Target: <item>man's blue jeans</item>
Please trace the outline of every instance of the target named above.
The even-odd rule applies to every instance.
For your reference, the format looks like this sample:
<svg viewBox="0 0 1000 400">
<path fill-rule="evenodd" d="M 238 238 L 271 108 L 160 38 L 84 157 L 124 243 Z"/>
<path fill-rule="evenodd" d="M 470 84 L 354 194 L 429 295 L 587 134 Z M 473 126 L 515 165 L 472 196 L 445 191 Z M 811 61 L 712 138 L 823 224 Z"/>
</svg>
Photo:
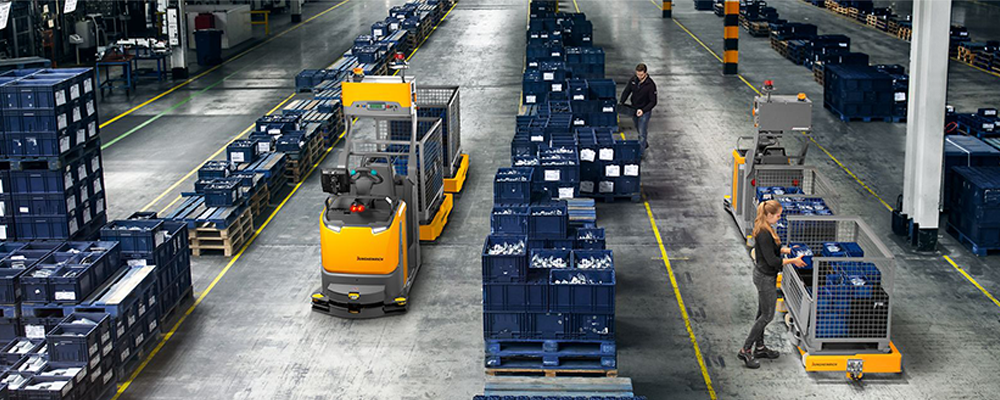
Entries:
<svg viewBox="0 0 1000 400">
<path fill-rule="evenodd" d="M 635 126 L 638 132 L 638 136 L 640 143 L 640 154 L 644 154 L 645 149 L 648 145 L 647 139 L 648 129 L 648 123 L 652 112 L 644 112 L 641 117 L 633 116 L 632 118 Z"/>
</svg>

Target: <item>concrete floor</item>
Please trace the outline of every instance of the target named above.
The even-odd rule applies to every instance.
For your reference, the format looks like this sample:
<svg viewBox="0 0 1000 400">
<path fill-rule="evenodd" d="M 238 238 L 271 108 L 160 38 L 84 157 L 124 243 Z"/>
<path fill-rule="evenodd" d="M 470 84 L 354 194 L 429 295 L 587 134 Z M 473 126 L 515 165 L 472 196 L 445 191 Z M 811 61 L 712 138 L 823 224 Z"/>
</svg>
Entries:
<svg viewBox="0 0 1000 400">
<path fill-rule="evenodd" d="M 314 215 L 325 197 L 314 174 L 285 205 L 247 251 L 235 262 L 124 394 L 122 399 L 298 399 L 317 398 L 398 399 L 466 399 L 483 390 L 479 250 L 486 233 L 494 170 L 507 164 L 520 87 L 527 2 L 522 0 L 463 0 L 412 60 L 410 73 L 427 83 L 462 85 L 463 148 L 473 157 L 470 175 L 442 239 L 424 249 L 425 264 L 413 290 L 411 311 L 406 315 L 369 321 L 346 321 L 310 312 L 308 296 L 317 286 L 319 252 Z M 914 254 L 888 236 L 888 213 L 882 204 L 816 148 L 807 163 L 818 166 L 841 192 L 844 213 L 864 216 L 884 237 L 898 257 L 893 339 L 905 356 L 902 377 L 870 377 L 861 385 L 847 384 L 841 375 L 806 375 L 777 322 L 769 329 L 769 343 L 784 355 L 755 372 L 742 369 L 733 355 L 748 330 L 755 305 L 750 269 L 735 226 L 721 205 L 731 174 L 729 151 L 738 136 L 749 132 L 752 91 L 737 79 L 721 77 L 719 62 L 674 22 L 662 20 L 650 0 L 575 1 L 595 24 L 595 44 L 606 48 L 608 76 L 624 83 L 636 62 L 647 62 L 660 89 L 660 102 L 651 125 L 651 152 L 644 166 L 644 192 L 667 251 L 712 383 L 720 398 L 987 398 L 1000 388 L 987 366 L 999 365 L 998 308 L 940 256 L 947 253 L 992 293 L 1000 293 L 1000 260 L 975 258 L 945 234 L 939 254 Z M 293 77 L 300 69 L 325 67 L 396 3 L 353 0 L 102 129 L 105 142 L 134 131 L 104 151 L 111 218 L 121 217 L 146 206 L 158 211 L 191 186 L 191 179 L 160 194 L 293 92 Z M 619 366 L 621 375 L 632 377 L 637 393 L 653 399 L 709 397 L 643 203 L 601 204 L 599 215 L 617 257 Z M 780 58 L 765 39 L 742 38 L 740 70 L 751 84 L 774 78 L 779 91 L 804 92 L 816 102 L 814 139 L 888 202 L 901 191 L 904 124 L 843 123 L 821 108 L 822 90 L 809 71 Z M 823 32 L 851 35 L 855 49 L 873 54 L 874 62 L 906 64 L 908 44 L 796 0 L 771 1 L 785 19 L 815 22 Z M 1000 104 L 988 89 L 1000 87 L 1000 79 L 955 63 L 951 64 L 949 102 L 963 109 Z M 721 55 L 721 20 L 710 12 L 694 12 L 691 2 L 678 1 L 674 13 L 677 20 Z M 193 262 L 195 292 L 205 291 L 229 260 L 205 256 Z M 130 100 L 115 98 L 100 105 L 104 121 L 160 92 L 146 88 Z M 307 3 L 306 19 L 333 6 L 336 2 Z M 974 37 L 999 37 L 993 32 L 973 32 Z"/>
</svg>

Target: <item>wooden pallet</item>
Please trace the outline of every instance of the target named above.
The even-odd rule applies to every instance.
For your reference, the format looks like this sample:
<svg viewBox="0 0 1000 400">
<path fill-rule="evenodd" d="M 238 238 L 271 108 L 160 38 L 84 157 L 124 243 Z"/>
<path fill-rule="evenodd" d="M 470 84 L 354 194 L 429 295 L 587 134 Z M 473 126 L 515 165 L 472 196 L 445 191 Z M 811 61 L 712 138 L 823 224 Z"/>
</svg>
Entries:
<svg viewBox="0 0 1000 400">
<path fill-rule="evenodd" d="M 912 28 L 908 27 L 901 27 L 903 26 L 899 27 L 896 33 L 896 36 L 901 39 L 905 40 L 910 41 L 912 36 Z"/>
<path fill-rule="evenodd" d="M 848 17 L 853 19 L 857 19 L 859 14 L 859 10 L 858 9 L 853 7 L 848 7 L 845 15 L 849 16 Z"/>
<path fill-rule="evenodd" d="M 822 66 L 822 64 L 815 64 L 813 70 L 814 80 L 821 85 L 824 85 L 825 79 L 825 70 Z"/>
<path fill-rule="evenodd" d="M 958 46 L 957 58 L 961 61 L 970 64 L 974 63 L 977 55 L 976 52 L 964 46 Z"/>
<path fill-rule="evenodd" d="M 199 257 L 204 252 L 222 252 L 224 256 L 229 257 L 235 254 L 253 233 L 253 220 L 249 208 L 243 210 L 239 217 L 225 229 L 219 229 L 209 222 L 189 231 L 189 242 L 193 257 Z"/>
<path fill-rule="evenodd" d="M 321 135 L 315 135 L 306 146 L 299 154 L 297 158 L 293 159 L 289 158 L 286 163 L 286 167 L 284 173 L 289 184 L 296 184 L 302 181 L 308 172 L 319 156 L 322 150 L 322 139 Z"/>
<path fill-rule="evenodd" d="M 270 202 L 271 195 L 267 184 L 262 182 L 261 186 L 253 196 L 249 199 L 248 204 L 252 217 L 255 219 L 264 214 Z"/>
<path fill-rule="evenodd" d="M 596 377 L 600 376 L 609 377 L 618 377 L 618 369 L 607 370 L 601 369 L 594 370 L 588 369 L 544 369 L 492 368 L 486 368 L 486 374 L 492 376 L 534 376 L 557 377 L 572 377 L 589 376 Z"/>
</svg>

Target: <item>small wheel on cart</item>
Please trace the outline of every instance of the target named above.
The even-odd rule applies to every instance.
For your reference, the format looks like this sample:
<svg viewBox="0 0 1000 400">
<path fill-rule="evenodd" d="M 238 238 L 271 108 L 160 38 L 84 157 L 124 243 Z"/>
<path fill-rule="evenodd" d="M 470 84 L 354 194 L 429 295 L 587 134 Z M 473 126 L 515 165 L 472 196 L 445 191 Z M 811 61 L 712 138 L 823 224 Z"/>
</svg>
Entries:
<svg viewBox="0 0 1000 400">
<path fill-rule="evenodd" d="M 785 313 L 784 318 L 785 325 L 790 328 L 791 328 L 793 323 L 793 319 L 790 313 Z"/>
<path fill-rule="evenodd" d="M 847 378 L 848 379 L 854 382 L 860 382 L 863 378 L 863 372 L 851 372 L 849 371 L 845 373 Z"/>
</svg>

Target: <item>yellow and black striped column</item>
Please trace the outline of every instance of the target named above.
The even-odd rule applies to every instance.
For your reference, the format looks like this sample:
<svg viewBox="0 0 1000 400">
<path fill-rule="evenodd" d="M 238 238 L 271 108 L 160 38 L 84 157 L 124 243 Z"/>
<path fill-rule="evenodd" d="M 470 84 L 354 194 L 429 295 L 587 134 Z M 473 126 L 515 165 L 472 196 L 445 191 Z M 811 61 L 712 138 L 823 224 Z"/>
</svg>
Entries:
<svg viewBox="0 0 1000 400">
<path fill-rule="evenodd" d="M 662 3 L 662 18 L 671 18 L 672 16 L 672 0 L 664 0 Z"/>
<path fill-rule="evenodd" d="M 738 66 L 739 4 L 739 0 L 725 0 L 724 15 L 724 38 L 723 75 L 734 75 L 738 73 Z"/>
</svg>

